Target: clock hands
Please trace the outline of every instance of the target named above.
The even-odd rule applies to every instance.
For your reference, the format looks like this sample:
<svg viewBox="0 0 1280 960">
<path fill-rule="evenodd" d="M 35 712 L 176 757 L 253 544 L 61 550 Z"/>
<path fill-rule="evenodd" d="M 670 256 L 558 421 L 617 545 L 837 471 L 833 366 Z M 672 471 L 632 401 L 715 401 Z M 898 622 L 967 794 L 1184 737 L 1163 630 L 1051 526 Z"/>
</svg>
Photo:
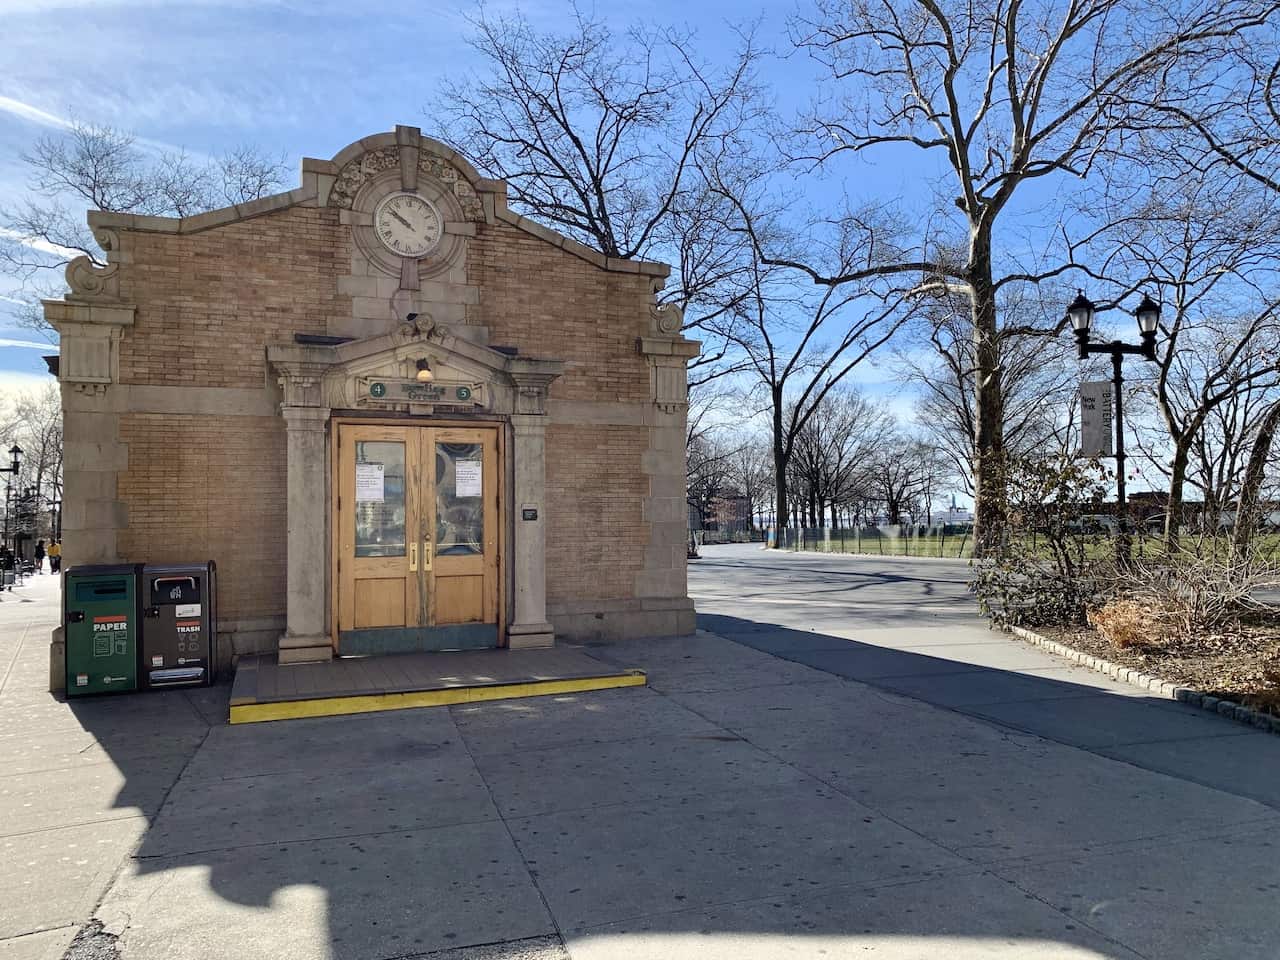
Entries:
<svg viewBox="0 0 1280 960">
<path fill-rule="evenodd" d="M 413 229 L 413 225 L 393 209 L 388 209 L 389 214 L 407 228 Z"/>
</svg>

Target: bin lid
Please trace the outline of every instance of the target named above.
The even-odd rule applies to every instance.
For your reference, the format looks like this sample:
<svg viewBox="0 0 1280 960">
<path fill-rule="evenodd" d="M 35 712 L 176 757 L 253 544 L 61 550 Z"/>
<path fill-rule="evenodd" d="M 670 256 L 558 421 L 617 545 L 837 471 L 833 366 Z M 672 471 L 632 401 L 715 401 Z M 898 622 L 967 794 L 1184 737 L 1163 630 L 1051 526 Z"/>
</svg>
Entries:
<svg viewBox="0 0 1280 960">
<path fill-rule="evenodd" d="M 211 560 L 198 562 L 153 564 L 141 564 L 141 573 L 146 577 L 158 575 L 179 574 L 183 575 L 202 574 L 215 570 L 215 563 Z"/>
<path fill-rule="evenodd" d="M 140 565 L 136 564 L 107 564 L 103 565 L 78 565 L 67 568 L 65 572 L 68 578 L 77 578 L 103 576 L 137 575 Z"/>
</svg>

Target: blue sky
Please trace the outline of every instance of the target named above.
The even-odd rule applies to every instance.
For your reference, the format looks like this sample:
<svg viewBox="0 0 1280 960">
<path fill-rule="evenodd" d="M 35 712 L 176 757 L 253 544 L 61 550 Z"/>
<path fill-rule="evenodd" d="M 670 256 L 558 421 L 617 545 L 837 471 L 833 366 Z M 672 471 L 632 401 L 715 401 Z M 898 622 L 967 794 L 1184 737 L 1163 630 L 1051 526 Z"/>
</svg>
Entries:
<svg viewBox="0 0 1280 960">
<path fill-rule="evenodd" d="M 127 129 L 158 148 L 180 147 L 192 153 L 215 155 L 235 145 L 251 144 L 287 158 L 291 188 L 301 156 L 327 157 L 357 138 L 405 122 L 433 132 L 426 107 L 442 79 L 474 66 L 474 57 L 463 41 L 474 3 L 402 3 L 374 0 L 361 5 L 315 0 L 0 0 L 5 68 L 0 79 L 0 205 L 23 194 L 25 174 L 17 155 L 37 136 L 55 130 L 72 117 Z M 726 25 L 760 18 L 761 39 L 786 53 L 786 19 L 796 8 L 792 0 L 755 8 L 720 0 L 693 4 L 659 0 L 645 5 L 641 15 L 647 23 L 682 26 L 697 32 L 700 50 L 711 61 L 727 57 L 736 40 Z M 32 334 L 14 329 L 10 304 L 0 299 L 0 393 L 28 387 L 45 373 L 39 350 L 5 344 L 5 339 L 31 341 Z M 804 57 L 768 60 L 764 77 L 781 104 L 795 106 L 807 98 L 815 68 Z M 537 25 L 552 28 L 569 18 L 568 2 L 522 3 L 518 8 Z M 639 8 L 620 5 L 598 8 L 624 29 Z M 874 392 L 887 374 L 867 370 L 858 377 Z M 874 169 L 858 162 L 851 174 L 876 176 Z M 517 8 L 511 4 L 489 3 L 492 13 Z M 888 182 L 885 189 L 898 192 L 903 186 Z M 15 292 L 0 285 L 0 298 Z"/>
<path fill-rule="evenodd" d="M 424 108 L 442 79 L 474 64 L 462 39 L 469 29 L 464 17 L 473 4 L 369 2 L 355 4 L 313 0 L 0 0 L 0 58 L 5 61 L 0 82 L 0 206 L 25 193 L 25 173 L 17 155 L 38 136 L 55 130 L 71 117 L 127 129 L 160 148 L 181 147 L 192 153 L 215 155 L 239 144 L 251 144 L 287 157 L 291 188 L 301 156 L 328 157 L 354 139 L 404 123 L 433 128 Z M 31 334 L 13 328 L 11 289 L 0 284 L 0 391 L 30 387 L 44 372 L 39 350 L 6 342 L 33 340 Z M 743 17 L 739 4 L 699 3 L 693 23 L 711 57 L 727 38 L 726 19 Z M 519 8 L 537 24 L 551 26 L 566 19 L 566 3 L 524 4 Z M 693 7 L 663 1 L 646 7 L 653 22 L 685 22 Z"/>
</svg>

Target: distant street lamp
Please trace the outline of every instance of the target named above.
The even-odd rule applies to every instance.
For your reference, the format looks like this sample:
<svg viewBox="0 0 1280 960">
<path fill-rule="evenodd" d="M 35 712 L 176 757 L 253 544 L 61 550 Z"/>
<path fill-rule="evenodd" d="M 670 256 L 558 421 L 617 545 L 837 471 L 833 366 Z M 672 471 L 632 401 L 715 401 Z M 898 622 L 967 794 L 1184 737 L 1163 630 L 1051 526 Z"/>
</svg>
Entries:
<svg viewBox="0 0 1280 960">
<path fill-rule="evenodd" d="M 10 495 L 11 483 L 16 484 L 21 465 L 20 461 L 23 453 L 22 449 L 15 444 L 9 451 L 11 458 L 11 465 L 7 467 L 0 467 L 0 473 L 9 473 L 13 475 L 13 480 L 6 483 L 5 510 L 4 543 L 8 546 L 9 533 Z"/>
<path fill-rule="evenodd" d="M 1113 370 L 1112 380 L 1114 401 L 1115 453 L 1117 468 L 1117 485 L 1119 534 L 1117 538 L 1117 561 L 1121 564 L 1127 563 L 1130 557 L 1130 544 L 1128 536 L 1128 509 L 1125 488 L 1125 462 L 1122 402 L 1122 361 L 1126 354 L 1137 355 L 1149 361 L 1156 361 L 1155 340 L 1161 313 L 1161 306 L 1145 294 L 1135 313 L 1141 336 L 1141 344 L 1127 344 L 1115 339 L 1109 343 L 1089 343 L 1090 328 L 1095 314 L 1095 305 L 1079 290 L 1077 295 L 1066 310 L 1074 330 L 1080 359 L 1097 354 L 1111 355 Z"/>
</svg>

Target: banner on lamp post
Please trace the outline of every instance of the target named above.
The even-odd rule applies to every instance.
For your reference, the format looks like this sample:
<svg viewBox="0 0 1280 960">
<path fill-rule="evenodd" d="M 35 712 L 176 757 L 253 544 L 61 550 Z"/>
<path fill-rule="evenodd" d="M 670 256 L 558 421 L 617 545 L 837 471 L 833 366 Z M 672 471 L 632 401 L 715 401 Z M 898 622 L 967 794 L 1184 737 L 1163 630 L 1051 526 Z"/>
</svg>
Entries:
<svg viewBox="0 0 1280 960">
<path fill-rule="evenodd" d="M 1086 457 L 1106 457 L 1114 455 L 1114 444 L 1112 386 L 1110 381 L 1082 382 L 1079 393 L 1081 416 L 1081 446 L 1079 455 Z"/>
</svg>

